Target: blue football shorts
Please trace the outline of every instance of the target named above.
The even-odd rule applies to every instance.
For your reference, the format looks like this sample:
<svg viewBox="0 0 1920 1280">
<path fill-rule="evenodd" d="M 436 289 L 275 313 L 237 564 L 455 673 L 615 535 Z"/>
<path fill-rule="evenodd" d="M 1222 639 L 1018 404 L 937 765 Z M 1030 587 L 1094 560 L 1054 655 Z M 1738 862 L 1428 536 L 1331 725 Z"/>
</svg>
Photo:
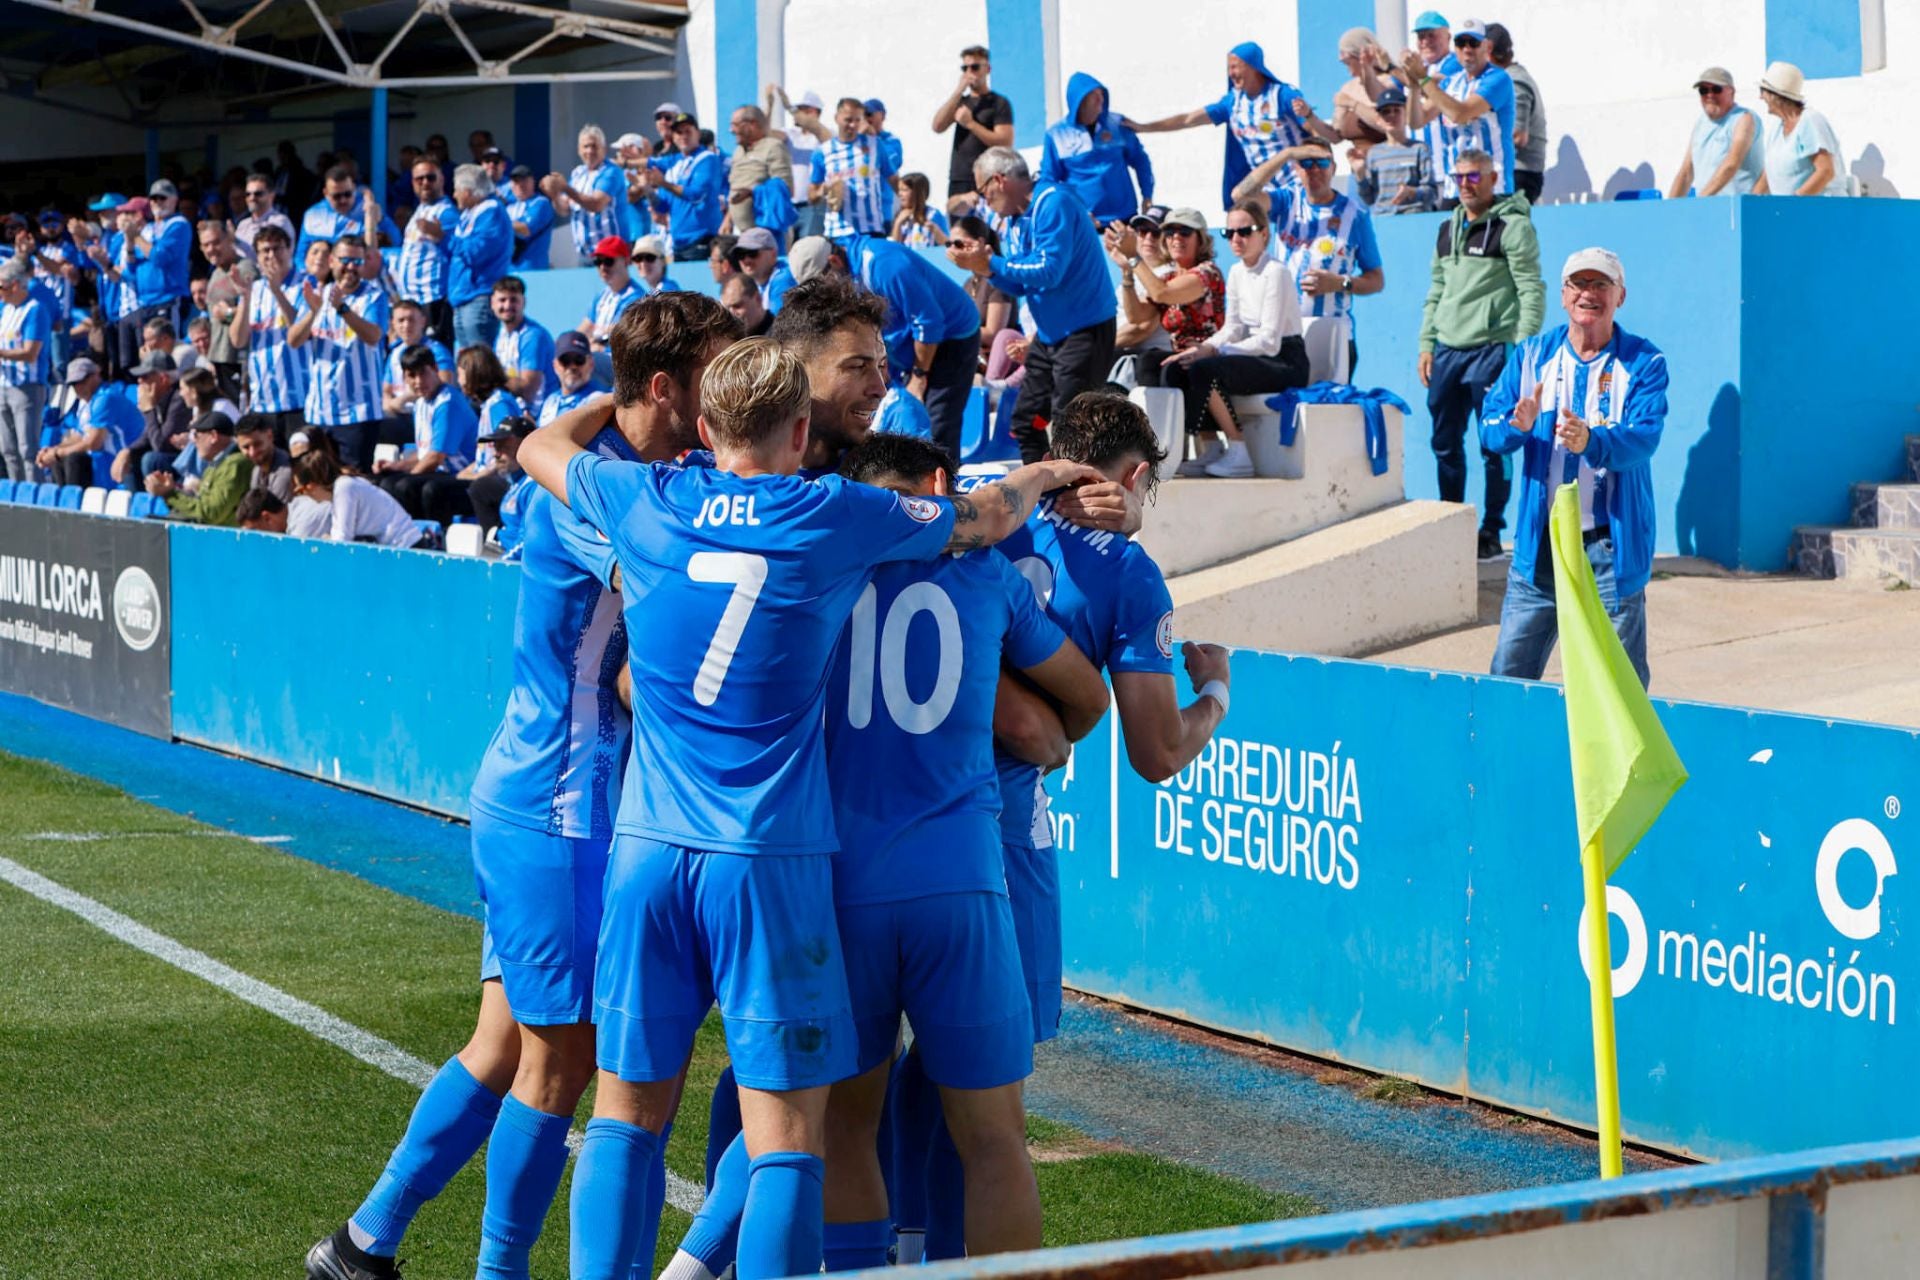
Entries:
<svg viewBox="0 0 1920 1280">
<path fill-rule="evenodd" d="M 1031 1009 L 1033 1041 L 1037 1044 L 1057 1037 L 1062 1005 L 1063 957 L 1061 911 L 1056 851 L 1005 843 L 1003 847 L 1007 887 Z"/>
<path fill-rule="evenodd" d="M 902 1012 L 908 1018 L 930 1079 L 949 1088 L 984 1089 L 1017 1082 L 1032 1073 L 1032 1019 L 1012 913 L 1005 895 L 975 890 L 893 902 L 838 907 L 840 934 L 859 1042 L 858 1071 L 869 1071 L 892 1056 Z"/>
<path fill-rule="evenodd" d="M 516 1022 L 533 1026 L 578 1024 L 590 1020 L 608 841 L 562 837 L 515 825 L 475 810 L 470 823 L 476 881 L 485 908 L 480 980 L 499 979 Z"/>
<path fill-rule="evenodd" d="M 773 855 L 698 851 L 629 835 L 617 835 L 610 854 L 595 987 L 598 1066 L 629 1082 L 661 1081 L 678 1075 L 708 1010 L 718 1003 L 736 1080 L 747 1088 L 780 1092 L 829 1084 L 854 1074 L 856 1040 L 833 905 L 831 854 Z"/>
</svg>

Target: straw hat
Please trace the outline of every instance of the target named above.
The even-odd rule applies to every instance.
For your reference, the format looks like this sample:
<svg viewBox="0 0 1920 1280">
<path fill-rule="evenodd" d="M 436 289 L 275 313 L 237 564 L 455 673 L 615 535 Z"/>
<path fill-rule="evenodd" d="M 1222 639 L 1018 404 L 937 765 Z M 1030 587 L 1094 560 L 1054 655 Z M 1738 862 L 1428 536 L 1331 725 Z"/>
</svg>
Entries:
<svg viewBox="0 0 1920 1280">
<path fill-rule="evenodd" d="M 1798 104 L 1804 104 L 1804 77 L 1799 67 L 1784 61 L 1774 61 L 1767 69 L 1760 81 L 1760 88 Z"/>
</svg>

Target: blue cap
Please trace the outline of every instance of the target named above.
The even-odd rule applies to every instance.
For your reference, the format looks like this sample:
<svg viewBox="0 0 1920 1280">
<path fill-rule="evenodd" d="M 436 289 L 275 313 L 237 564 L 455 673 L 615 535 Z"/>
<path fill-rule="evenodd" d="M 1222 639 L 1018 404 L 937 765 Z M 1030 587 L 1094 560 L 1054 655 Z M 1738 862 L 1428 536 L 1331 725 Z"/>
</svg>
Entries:
<svg viewBox="0 0 1920 1280">
<path fill-rule="evenodd" d="M 1234 46 L 1229 53 L 1252 67 L 1270 82 L 1279 82 L 1280 78 L 1269 70 L 1265 63 L 1263 49 L 1258 43 L 1249 41 Z"/>
<path fill-rule="evenodd" d="M 1388 80 L 1373 104 L 1378 109 L 1393 106 L 1406 106 L 1407 98 L 1405 91 L 1396 81 Z"/>
<path fill-rule="evenodd" d="M 1416 18 L 1412 26 L 1414 33 L 1430 29 L 1447 29 L 1451 26 L 1446 18 L 1437 11 L 1428 10 L 1422 13 Z"/>
<path fill-rule="evenodd" d="M 863 102 L 864 111 L 870 114 L 875 113 L 885 114 L 887 109 L 885 103 L 879 98 L 869 98 Z"/>
<path fill-rule="evenodd" d="M 99 212 L 114 211 L 127 203 L 127 197 L 117 192 L 108 192 L 90 202 L 87 207 L 90 211 Z"/>
</svg>

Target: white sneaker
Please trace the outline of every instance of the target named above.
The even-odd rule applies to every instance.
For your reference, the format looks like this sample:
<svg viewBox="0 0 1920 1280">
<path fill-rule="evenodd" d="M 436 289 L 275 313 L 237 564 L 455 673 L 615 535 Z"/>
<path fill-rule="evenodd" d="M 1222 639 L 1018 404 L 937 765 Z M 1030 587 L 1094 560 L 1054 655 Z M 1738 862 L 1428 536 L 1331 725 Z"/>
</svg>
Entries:
<svg viewBox="0 0 1920 1280">
<path fill-rule="evenodd" d="M 1221 457 L 1204 467 L 1204 473 L 1208 476 L 1218 478 L 1246 478 L 1254 476 L 1254 468 L 1244 441 L 1233 441 L 1226 446 Z"/>
<path fill-rule="evenodd" d="M 1176 470 L 1176 475 L 1182 477 L 1201 477 L 1207 475 L 1207 467 L 1224 456 L 1227 450 L 1219 438 L 1215 437 L 1210 443 L 1202 448 L 1195 457 L 1183 461 Z"/>
</svg>

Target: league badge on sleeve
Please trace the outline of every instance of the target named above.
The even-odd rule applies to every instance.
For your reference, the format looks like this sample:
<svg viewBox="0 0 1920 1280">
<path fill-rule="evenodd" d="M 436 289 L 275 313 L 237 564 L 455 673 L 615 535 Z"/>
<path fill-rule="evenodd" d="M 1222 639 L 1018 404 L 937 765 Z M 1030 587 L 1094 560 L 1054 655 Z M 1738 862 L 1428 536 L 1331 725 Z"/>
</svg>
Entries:
<svg viewBox="0 0 1920 1280">
<path fill-rule="evenodd" d="M 929 523 L 936 519 L 940 512 L 940 504 L 925 498 L 914 496 L 902 496 L 900 500 L 901 506 L 911 518 L 920 523 Z"/>
<path fill-rule="evenodd" d="M 1167 612 L 1161 619 L 1157 629 L 1157 646 L 1163 658 L 1171 658 L 1173 646 L 1173 612 Z"/>
</svg>

